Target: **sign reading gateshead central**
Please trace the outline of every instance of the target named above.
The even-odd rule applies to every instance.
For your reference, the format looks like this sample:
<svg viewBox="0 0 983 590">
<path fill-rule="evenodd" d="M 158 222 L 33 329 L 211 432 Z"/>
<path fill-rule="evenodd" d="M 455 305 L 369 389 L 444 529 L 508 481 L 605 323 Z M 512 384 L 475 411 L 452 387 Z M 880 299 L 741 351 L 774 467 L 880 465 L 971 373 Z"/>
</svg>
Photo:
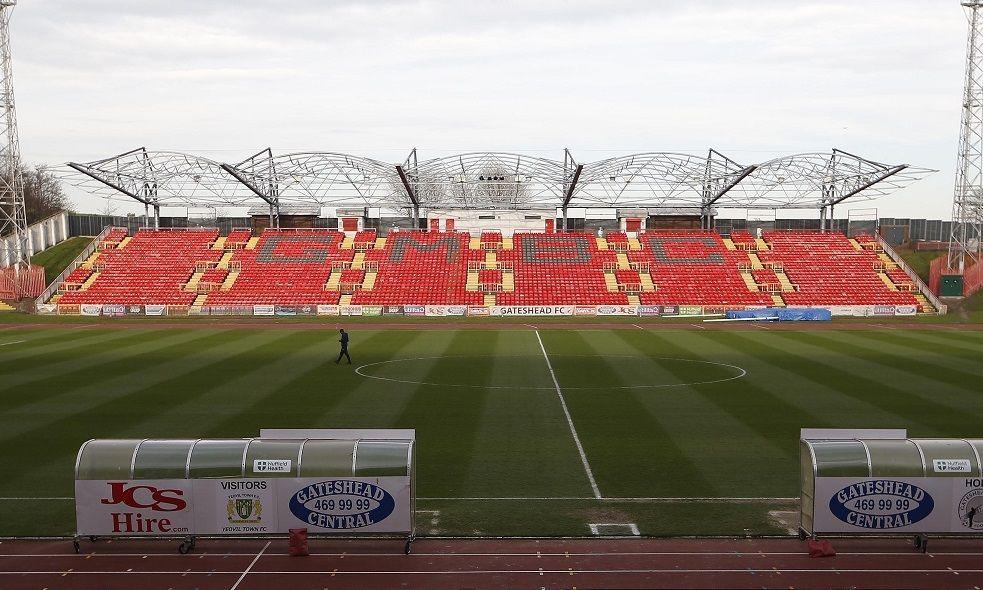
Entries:
<svg viewBox="0 0 983 590">
<path fill-rule="evenodd" d="M 290 512 L 305 524 L 324 529 L 358 529 L 377 524 L 383 521 L 393 513 L 395 506 L 395 501 L 392 495 L 381 487 L 364 481 L 344 480 L 330 480 L 309 484 L 292 495 L 289 502 Z"/>
<path fill-rule="evenodd" d="M 844 523 L 866 529 L 886 530 L 913 525 L 931 514 L 935 506 L 935 502 L 932 496 L 922 488 L 912 483 L 892 480 L 871 480 L 852 484 L 839 490 L 829 501 L 829 507 L 832 514 Z"/>
</svg>

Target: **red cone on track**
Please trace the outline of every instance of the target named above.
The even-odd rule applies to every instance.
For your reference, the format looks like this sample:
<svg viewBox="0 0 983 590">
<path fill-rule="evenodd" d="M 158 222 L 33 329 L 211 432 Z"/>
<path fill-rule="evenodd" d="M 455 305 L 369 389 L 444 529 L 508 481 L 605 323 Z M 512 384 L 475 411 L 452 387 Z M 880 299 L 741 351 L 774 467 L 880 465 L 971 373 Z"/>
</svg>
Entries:
<svg viewBox="0 0 983 590">
<path fill-rule="evenodd" d="M 808 543 L 809 556 L 812 558 L 827 557 L 831 557 L 837 554 L 830 541 L 826 540 L 809 540 Z"/>
<path fill-rule="evenodd" d="M 309 551 L 307 537 L 307 528 L 294 528 L 289 530 L 289 556 L 309 556 Z"/>
</svg>

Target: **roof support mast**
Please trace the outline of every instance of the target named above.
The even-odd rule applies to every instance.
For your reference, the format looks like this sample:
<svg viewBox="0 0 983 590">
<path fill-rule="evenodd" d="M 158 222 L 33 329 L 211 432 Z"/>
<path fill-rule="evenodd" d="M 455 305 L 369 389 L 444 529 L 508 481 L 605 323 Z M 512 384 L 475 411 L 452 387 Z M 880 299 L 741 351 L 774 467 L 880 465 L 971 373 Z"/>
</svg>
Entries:
<svg viewBox="0 0 983 590">
<path fill-rule="evenodd" d="M 150 220 L 149 210 L 152 205 L 154 212 L 154 228 L 159 230 L 160 222 L 160 202 L 158 192 L 158 184 L 153 161 L 144 146 L 96 163 L 84 164 L 69 162 L 68 166 L 89 178 L 143 204 L 145 209 L 145 223 L 149 228 Z M 133 155 L 138 159 L 141 170 L 139 180 L 132 177 L 119 174 L 114 175 L 99 168 L 98 164 L 119 160 Z"/>
<path fill-rule="evenodd" d="M 247 188 L 269 204 L 269 223 L 271 228 L 279 228 L 279 185 L 274 164 L 272 148 L 267 148 L 241 162 L 234 167 L 227 164 L 220 164 L 221 168 Z M 253 166 L 263 160 L 267 162 L 266 175 L 244 173 L 241 168 L 248 165 Z"/>
<path fill-rule="evenodd" d="M 701 205 L 701 229 L 712 229 L 712 207 L 716 203 L 750 174 L 756 170 L 757 166 L 742 166 L 711 147 L 706 162 L 703 189 L 703 197 Z M 724 182 L 720 182 L 714 173 L 714 165 L 717 160 L 721 160 L 726 167 L 738 169 Z"/>
<path fill-rule="evenodd" d="M 412 204 L 412 209 L 413 229 L 419 229 L 420 204 L 415 192 L 410 181 L 410 174 L 415 181 L 418 178 L 417 173 L 417 150 L 414 146 L 403 165 L 396 165 L 396 171 L 403 185 Z M 405 171 L 410 170 L 409 175 Z"/>
<path fill-rule="evenodd" d="M 564 179 L 569 179 L 564 188 L 564 195 L 562 205 L 562 227 L 563 231 L 568 231 L 568 217 L 567 213 L 569 204 L 575 192 L 576 188 L 584 167 L 582 164 L 577 164 L 570 151 L 564 148 Z"/>
<path fill-rule="evenodd" d="M 146 205 L 154 204 L 145 197 L 140 195 L 133 191 L 123 187 L 121 184 L 94 174 L 88 167 L 69 161 L 68 166 L 86 176 L 118 192 L 142 203 Z"/>
</svg>

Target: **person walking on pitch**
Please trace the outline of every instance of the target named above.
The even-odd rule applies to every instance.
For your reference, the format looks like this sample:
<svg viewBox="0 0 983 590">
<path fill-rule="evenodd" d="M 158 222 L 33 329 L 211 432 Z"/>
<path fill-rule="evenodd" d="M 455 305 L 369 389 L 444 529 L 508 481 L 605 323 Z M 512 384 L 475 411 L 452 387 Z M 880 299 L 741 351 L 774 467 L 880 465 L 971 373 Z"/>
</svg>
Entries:
<svg viewBox="0 0 983 590">
<path fill-rule="evenodd" d="M 348 364 L 352 364 L 352 361 L 348 351 L 349 335 L 344 329 L 340 329 L 340 337 L 339 341 L 340 345 L 340 351 L 336 364 L 340 363 L 341 358 L 345 356 L 348 360 Z"/>
</svg>

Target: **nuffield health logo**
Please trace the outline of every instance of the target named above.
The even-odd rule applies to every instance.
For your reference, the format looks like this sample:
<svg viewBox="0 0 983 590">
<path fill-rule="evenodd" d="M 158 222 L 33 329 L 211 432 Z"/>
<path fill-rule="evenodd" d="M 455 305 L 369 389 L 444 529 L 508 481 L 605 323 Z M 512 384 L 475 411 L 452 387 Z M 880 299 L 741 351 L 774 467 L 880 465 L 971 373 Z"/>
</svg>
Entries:
<svg viewBox="0 0 983 590">
<path fill-rule="evenodd" d="M 395 500 L 391 494 L 377 485 L 361 481 L 347 480 L 328 480 L 307 485 L 293 494 L 289 502 L 289 509 L 294 516 L 310 526 L 331 529 L 357 529 L 377 524 L 391 515 L 395 508 Z"/>
<path fill-rule="evenodd" d="M 935 503 L 930 494 L 920 487 L 907 482 L 888 480 L 870 480 L 851 484 L 839 490 L 829 501 L 829 509 L 835 517 L 846 523 L 860 528 L 879 530 L 899 528 L 917 523 L 932 513 Z"/>
</svg>

